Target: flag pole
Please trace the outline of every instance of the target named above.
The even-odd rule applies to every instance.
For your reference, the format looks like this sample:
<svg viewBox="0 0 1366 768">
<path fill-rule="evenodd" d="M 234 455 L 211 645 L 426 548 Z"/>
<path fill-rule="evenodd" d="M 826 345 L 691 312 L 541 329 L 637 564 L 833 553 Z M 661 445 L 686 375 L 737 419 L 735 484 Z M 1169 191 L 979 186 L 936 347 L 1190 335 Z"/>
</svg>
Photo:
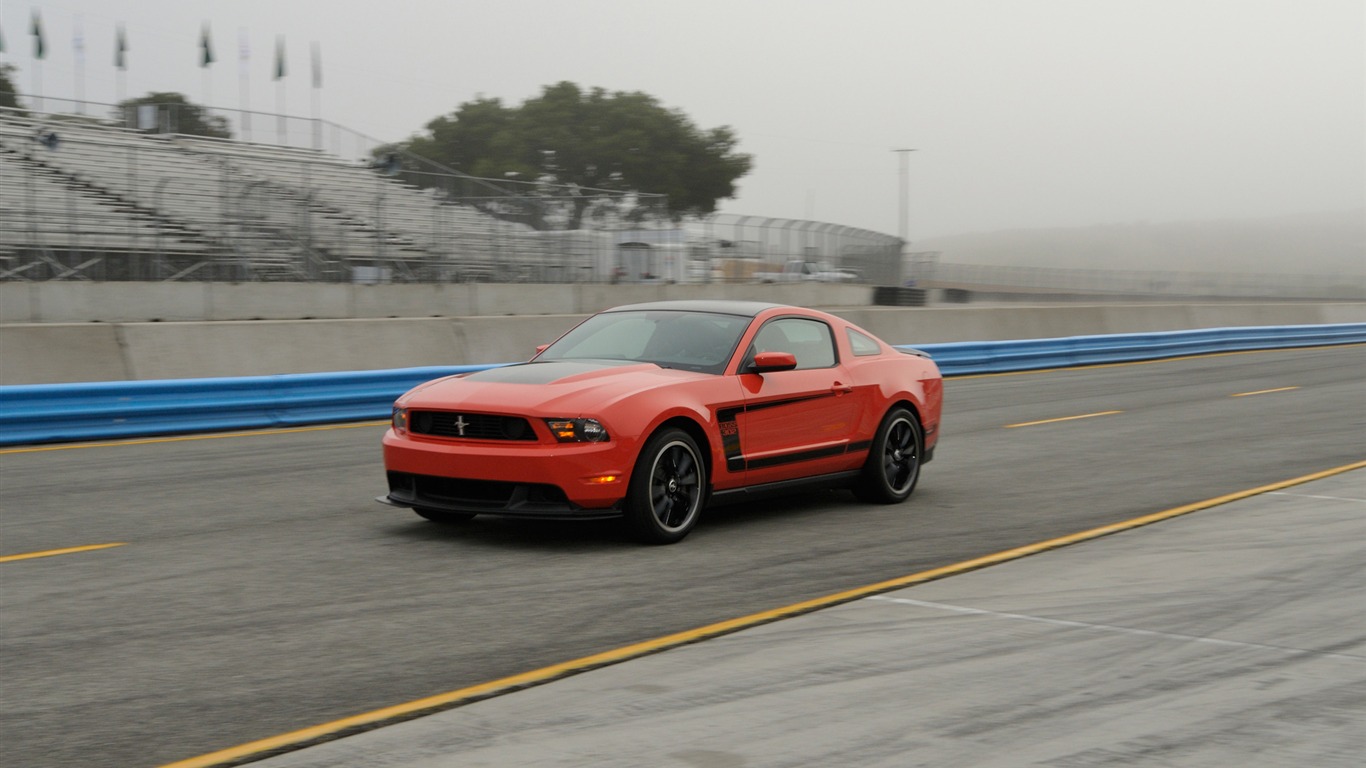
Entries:
<svg viewBox="0 0 1366 768">
<path fill-rule="evenodd" d="M 322 77 L 320 57 L 320 45 L 315 40 L 312 44 L 312 96 L 313 118 L 313 148 L 320 151 L 322 147 L 322 127 L 320 114 L 321 106 L 321 95 Z"/>
<path fill-rule="evenodd" d="M 76 110 L 77 114 L 84 115 L 84 44 L 81 14 L 76 14 L 74 23 L 73 44 L 75 55 L 75 65 L 74 72 L 75 80 Z"/>
<path fill-rule="evenodd" d="M 239 30 L 239 87 L 242 113 L 242 124 L 243 138 L 247 141 L 251 141 L 251 117 L 249 93 L 249 64 L 250 54 L 248 34 L 246 28 L 242 26 Z"/>
<path fill-rule="evenodd" d="M 46 51 L 39 10 L 33 9 L 32 16 L 31 34 L 34 38 L 34 57 L 33 90 L 35 101 L 35 113 L 43 115 L 42 83 L 41 72 L 42 64 Z"/>
<path fill-rule="evenodd" d="M 202 70 L 205 99 L 204 108 L 206 121 L 211 115 L 213 101 L 212 94 L 212 79 L 210 69 L 210 65 L 215 61 L 211 41 L 211 30 L 209 22 L 204 22 L 202 28 L 200 65 Z"/>
<path fill-rule="evenodd" d="M 277 83 L 277 135 L 279 143 L 283 146 L 288 146 L 285 111 L 285 97 L 284 78 L 286 73 L 285 54 L 285 44 L 283 35 L 277 35 L 274 79 Z"/>
<path fill-rule="evenodd" d="M 127 50 L 126 35 L 121 22 L 117 27 L 116 34 L 115 48 L 116 86 L 116 103 L 121 104 L 125 101 L 126 83 L 126 56 Z M 123 119 L 127 125 L 131 126 L 134 124 L 126 114 Z"/>
</svg>

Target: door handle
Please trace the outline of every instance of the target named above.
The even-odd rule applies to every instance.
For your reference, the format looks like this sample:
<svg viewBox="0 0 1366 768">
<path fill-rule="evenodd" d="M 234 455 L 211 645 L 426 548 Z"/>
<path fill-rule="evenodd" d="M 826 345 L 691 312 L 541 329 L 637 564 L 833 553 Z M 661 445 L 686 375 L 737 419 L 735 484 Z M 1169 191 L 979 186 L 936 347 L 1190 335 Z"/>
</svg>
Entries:
<svg viewBox="0 0 1366 768">
<path fill-rule="evenodd" d="M 837 394 L 847 394 L 853 392 L 853 387 L 842 383 L 836 380 L 831 387 L 831 391 Z"/>
</svg>

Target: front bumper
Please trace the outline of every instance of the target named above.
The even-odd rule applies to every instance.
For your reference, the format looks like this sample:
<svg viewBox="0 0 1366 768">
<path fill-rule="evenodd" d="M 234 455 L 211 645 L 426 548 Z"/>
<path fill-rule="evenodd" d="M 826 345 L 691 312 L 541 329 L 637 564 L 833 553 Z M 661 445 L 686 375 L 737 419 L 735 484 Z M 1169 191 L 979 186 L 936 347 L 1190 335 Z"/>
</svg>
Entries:
<svg viewBox="0 0 1366 768">
<path fill-rule="evenodd" d="M 619 517 L 622 513 L 618 507 L 587 509 L 571 502 L 557 486 L 540 483 L 513 483 L 440 477 L 388 471 L 389 494 L 375 499 L 390 506 L 538 519 L 593 519 Z"/>
<path fill-rule="evenodd" d="M 560 444 L 438 440 L 395 434 L 391 428 L 383 439 L 384 462 L 390 490 L 384 501 L 393 505 L 482 514 L 546 518 L 585 518 L 618 516 L 627 490 L 632 462 L 631 448 L 621 442 Z"/>
</svg>

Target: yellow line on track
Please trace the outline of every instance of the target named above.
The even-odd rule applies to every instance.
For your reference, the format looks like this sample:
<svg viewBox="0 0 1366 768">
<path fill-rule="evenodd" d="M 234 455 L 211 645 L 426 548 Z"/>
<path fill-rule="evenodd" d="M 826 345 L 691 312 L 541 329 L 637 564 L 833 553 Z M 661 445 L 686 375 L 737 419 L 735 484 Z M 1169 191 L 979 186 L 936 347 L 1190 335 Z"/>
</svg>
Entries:
<svg viewBox="0 0 1366 768">
<path fill-rule="evenodd" d="M 87 545 L 4 556 L 0 556 L 0 563 L 40 558 L 107 549 L 127 545 L 123 542 Z"/>
<path fill-rule="evenodd" d="M 220 768 L 317 743 L 450 708 L 620 662 L 897 589 L 944 578 L 1128 530 L 1365 467 L 1365 460 L 1339 467 L 1211 499 L 901 577 L 669 635 L 504 678 L 368 712 L 164 765 L 160 768 Z"/>
<path fill-rule="evenodd" d="M 1289 386 L 1277 388 L 1232 394 L 1231 397 L 1244 397 L 1265 394 L 1283 392 L 1296 390 L 1300 388 L 1299 386 Z"/>
<path fill-rule="evenodd" d="M 1056 423 L 1123 413 L 1123 411 L 1117 410 L 1106 411 L 1063 417 L 1034 421 L 1004 425 L 1005 429 Z"/>
<path fill-rule="evenodd" d="M 385 420 L 303 427 L 201 434 L 114 441 L 34 446 L 0 449 L 0 455 L 111 447 L 131 446 L 244 437 L 276 435 L 360 428 L 386 425 L 390 422 Z"/>
</svg>

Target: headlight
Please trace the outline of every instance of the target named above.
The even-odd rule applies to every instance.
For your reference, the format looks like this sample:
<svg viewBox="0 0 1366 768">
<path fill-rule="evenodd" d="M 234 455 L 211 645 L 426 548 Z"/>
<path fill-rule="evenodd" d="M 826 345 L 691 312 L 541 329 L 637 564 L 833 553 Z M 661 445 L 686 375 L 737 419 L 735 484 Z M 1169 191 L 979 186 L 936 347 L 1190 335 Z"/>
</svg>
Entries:
<svg viewBox="0 0 1366 768">
<path fill-rule="evenodd" d="M 559 442 L 606 442 L 609 438 L 607 431 L 601 423 L 594 419 L 578 418 L 580 419 L 547 419 L 546 422 L 551 432 Z"/>
<path fill-rule="evenodd" d="M 406 434 L 408 427 L 408 412 L 406 408 L 394 407 L 392 411 L 391 422 L 393 430 L 398 434 Z"/>
</svg>

